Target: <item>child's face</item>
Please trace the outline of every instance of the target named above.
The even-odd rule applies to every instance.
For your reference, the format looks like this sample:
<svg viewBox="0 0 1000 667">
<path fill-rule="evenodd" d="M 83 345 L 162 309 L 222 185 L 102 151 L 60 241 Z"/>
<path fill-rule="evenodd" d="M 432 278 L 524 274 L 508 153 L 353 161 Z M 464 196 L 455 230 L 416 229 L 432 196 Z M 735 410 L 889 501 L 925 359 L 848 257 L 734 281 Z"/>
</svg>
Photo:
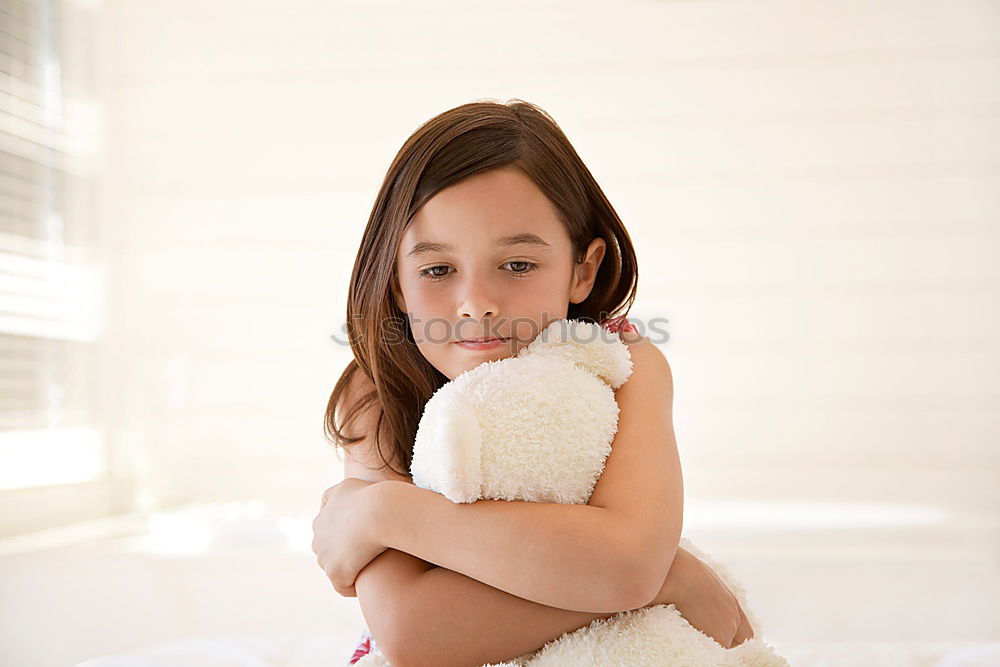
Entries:
<svg viewBox="0 0 1000 667">
<path fill-rule="evenodd" d="M 407 315 L 418 348 L 431 364 L 450 379 L 484 362 L 514 356 L 550 322 L 567 316 L 569 304 L 582 302 L 589 295 L 606 247 L 603 238 L 593 239 L 581 263 L 574 263 L 570 238 L 545 194 L 518 168 L 504 167 L 477 174 L 445 189 L 425 203 L 405 230 L 395 263 L 401 293 L 396 293 L 397 304 Z M 468 338 L 505 338 L 492 347 L 476 349 L 458 342 Z M 521 242 L 510 242 L 497 247 L 496 240 L 521 236 Z M 524 234 L 537 236 L 536 242 L 524 242 Z M 431 247 L 426 244 L 437 244 L 451 248 Z"/>
</svg>

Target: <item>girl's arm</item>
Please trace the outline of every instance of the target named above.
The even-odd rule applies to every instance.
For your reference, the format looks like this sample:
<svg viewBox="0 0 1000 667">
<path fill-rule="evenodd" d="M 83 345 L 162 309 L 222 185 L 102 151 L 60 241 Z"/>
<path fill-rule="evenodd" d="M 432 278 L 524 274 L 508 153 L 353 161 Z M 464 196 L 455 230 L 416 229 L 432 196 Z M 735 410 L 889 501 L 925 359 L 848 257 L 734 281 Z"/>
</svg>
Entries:
<svg viewBox="0 0 1000 667">
<path fill-rule="evenodd" d="M 453 571 L 435 566 L 405 552 L 387 549 L 361 570 L 355 581 L 355 590 L 366 621 L 380 649 L 390 663 L 399 667 L 460 667 L 501 662 L 534 650 L 566 633 L 618 612 L 594 613 L 565 610 L 525 600 Z M 380 462 L 376 453 L 363 442 L 349 449 L 345 462 L 345 476 L 376 481 L 391 479 L 412 485 L 412 478 L 387 469 L 377 470 Z M 665 587 L 657 603 L 673 602 L 676 595 Z"/>
<path fill-rule="evenodd" d="M 432 491 L 394 480 L 374 485 L 380 544 L 462 574 L 521 598 L 552 607 L 594 613 L 613 612 L 642 606 L 655 597 L 676 552 L 682 527 L 683 493 L 681 470 L 672 424 L 672 379 L 668 363 L 660 350 L 645 338 L 629 342 L 634 364 L 632 376 L 615 392 L 620 409 L 617 433 L 603 472 L 587 505 L 494 500 L 457 504 Z"/>
<path fill-rule="evenodd" d="M 409 554 L 388 548 L 361 571 L 356 581 L 356 590 L 366 619 L 379 647 L 390 663 L 399 667 L 462 667 L 503 662 L 537 649 L 564 634 L 585 626 L 595 619 L 612 616 L 615 612 L 599 614 L 558 609 L 522 599 L 456 572 L 427 563 Z"/>
</svg>

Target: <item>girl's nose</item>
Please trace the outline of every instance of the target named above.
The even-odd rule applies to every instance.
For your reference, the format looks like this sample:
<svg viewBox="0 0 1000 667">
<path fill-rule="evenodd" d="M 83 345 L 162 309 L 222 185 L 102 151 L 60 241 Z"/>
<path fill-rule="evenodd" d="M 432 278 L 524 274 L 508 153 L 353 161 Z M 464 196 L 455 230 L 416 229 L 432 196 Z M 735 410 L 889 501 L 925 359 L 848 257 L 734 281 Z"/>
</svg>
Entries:
<svg viewBox="0 0 1000 667">
<path fill-rule="evenodd" d="M 481 306 L 476 306 L 464 304 L 459 310 L 460 317 L 464 319 L 469 318 L 478 320 L 496 316 L 496 308 L 492 306 L 485 308 Z"/>
<path fill-rule="evenodd" d="M 458 308 L 458 315 L 462 318 L 469 318 L 477 320 L 496 316 L 498 312 L 498 306 L 496 298 L 488 292 L 488 288 L 481 284 L 471 284 L 465 292 L 465 296 L 461 301 Z"/>
</svg>

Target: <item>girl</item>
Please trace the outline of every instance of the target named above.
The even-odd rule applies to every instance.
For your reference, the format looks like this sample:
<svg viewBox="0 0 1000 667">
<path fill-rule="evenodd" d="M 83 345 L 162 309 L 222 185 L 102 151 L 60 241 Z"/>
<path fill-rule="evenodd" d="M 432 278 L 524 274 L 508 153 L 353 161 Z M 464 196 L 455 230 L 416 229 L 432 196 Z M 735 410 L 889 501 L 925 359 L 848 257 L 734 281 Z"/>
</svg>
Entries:
<svg viewBox="0 0 1000 667">
<path fill-rule="evenodd" d="M 645 605 L 674 603 L 690 622 L 728 648 L 753 635 L 734 596 L 701 561 L 679 548 L 683 505 L 682 477 L 672 423 L 672 377 L 664 354 L 623 319 L 636 294 L 636 255 L 621 220 L 555 121 L 537 106 L 517 99 L 507 103 L 475 102 L 451 109 L 427 121 L 404 144 L 385 177 L 360 245 L 347 298 L 348 333 L 354 357 L 334 387 L 325 415 L 325 434 L 346 452 L 344 481 L 326 491 L 313 526 L 316 558 L 340 594 L 359 597 L 367 627 L 349 665 L 376 646 L 393 665 L 478 665 L 519 656 L 596 619 Z M 513 356 L 556 318 L 583 319 L 618 331 L 633 356 L 633 374 L 614 394 L 620 408 L 618 429 L 603 472 L 587 505 L 494 501 L 458 504 L 413 484 L 408 472 L 417 425 L 427 399 L 446 382 L 484 362 Z"/>
</svg>

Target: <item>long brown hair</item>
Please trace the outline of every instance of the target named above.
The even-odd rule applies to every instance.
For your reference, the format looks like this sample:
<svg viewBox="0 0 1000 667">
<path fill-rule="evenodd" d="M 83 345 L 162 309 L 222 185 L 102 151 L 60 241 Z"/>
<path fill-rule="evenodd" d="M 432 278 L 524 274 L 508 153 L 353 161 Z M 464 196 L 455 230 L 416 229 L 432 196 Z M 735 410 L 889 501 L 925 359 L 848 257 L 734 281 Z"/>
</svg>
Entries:
<svg viewBox="0 0 1000 667">
<path fill-rule="evenodd" d="M 407 139 L 387 171 L 365 228 L 350 280 L 346 318 L 347 333 L 354 356 L 338 380 L 329 399 L 324 418 L 324 434 L 333 445 L 345 447 L 363 438 L 347 436 L 342 430 L 362 409 L 377 409 L 374 444 L 385 465 L 391 467 L 390 460 L 400 461 L 409 470 L 417 427 L 426 401 L 449 379 L 426 360 L 416 346 L 405 314 L 398 308 L 392 291 L 397 284 L 395 260 L 404 229 L 421 206 L 438 192 L 474 174 L 508 165 L 521 169 L 553 203 L 571 239 L 576 261 L 581 261 L 590 242 L 598 236 L 605 240 L 606 250 L 589 297 L 579 304 L 569 303 L 567 318 L 599 323 L 609 317 L 626 315 L 634 300 L 638 277 L 636 257 L 629 235 L 611 204 L 555 120 L 538 106 L 516 98 L 507 102 L 477 101 L 458 106 L 429 119 Z M 375 388 L 356 398 L 354 404 L 337 407 L 354 373 L 362 372 Z"/>
</svg>

